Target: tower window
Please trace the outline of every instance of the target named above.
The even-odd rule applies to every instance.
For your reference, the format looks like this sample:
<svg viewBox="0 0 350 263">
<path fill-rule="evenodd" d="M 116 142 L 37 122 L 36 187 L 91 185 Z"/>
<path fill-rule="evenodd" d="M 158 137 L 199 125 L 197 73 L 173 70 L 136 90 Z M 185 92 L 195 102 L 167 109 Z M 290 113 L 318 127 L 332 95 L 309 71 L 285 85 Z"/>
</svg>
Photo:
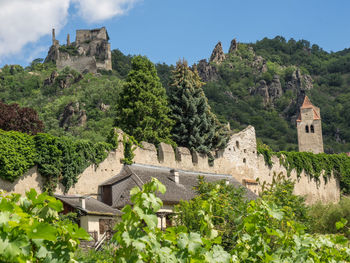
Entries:
<svg viewBox="0 0 350 263">
<path fill-rule="evenodd" d="M 309 133 L 309 126 L 307 124 L 305 127 L 305 132 L 308 133 Z"/>
<path fill-rule="evenodd" d="M 311 133 L 314 133 L 314 126 L 312 124 L 310 127 Z"/>
</svg>

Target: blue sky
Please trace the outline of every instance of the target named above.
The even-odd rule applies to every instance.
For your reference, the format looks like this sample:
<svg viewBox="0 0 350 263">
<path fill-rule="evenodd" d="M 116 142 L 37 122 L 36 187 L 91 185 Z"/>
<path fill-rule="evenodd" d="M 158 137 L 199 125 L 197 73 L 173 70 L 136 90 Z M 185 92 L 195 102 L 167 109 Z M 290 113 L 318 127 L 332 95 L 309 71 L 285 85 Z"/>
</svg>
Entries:
<svg viewBox="0 0 350 263">
<path fill-rule="evenodd" d="M 272 38 L 280 34 L 286 38 L 305 39 L 317 44 L 327 51 L 337 51 L 350 47 L 350 1 L 340 0 L 331 1 L 319 0 L 230 0 L 178 0 L 174 1 L 168 0 L 0 0 L 0 66 L 7 64 L 20 64 L 26 66 L 34 59 L 40 57 L 44 58 L 51 44 L 51 27 L 57 27 L 56 38 L 63 44 L 66 38 L 66 34 L 70 33 L 72 41 L 75 37 L 75 30 L 106 26 L 109 33 L 112 49 L 119 49 L 126 54 L 140 54 L 148 56 L 153 62 L 164 62 L 173 65 L 178 59 L 185 58 L 192 64 L 201 59 L 210 57 L 211 52 L 217 42 L 221 41 L 226 53 L 232 39 L 236 38 L 239 42 L 254 42 L 265 37 Z M 97 3 L 104 4 L 98 7 Z"/>
</svg>

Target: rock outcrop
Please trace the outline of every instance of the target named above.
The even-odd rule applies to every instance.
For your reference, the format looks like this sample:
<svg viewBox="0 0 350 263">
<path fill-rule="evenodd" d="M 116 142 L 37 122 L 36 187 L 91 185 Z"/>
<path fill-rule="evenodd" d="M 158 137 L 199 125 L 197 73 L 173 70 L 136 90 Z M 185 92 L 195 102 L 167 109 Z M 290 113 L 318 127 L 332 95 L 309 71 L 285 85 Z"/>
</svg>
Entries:
<svg viewBox="0 0 350 263">
<path fill-rule="evenodd" d="M 211 55 L 209 62 L 213 62 L 219 64 L 223 61 L 224 61 L 226 57 L 223 51 L 222 45 L 220 41 L 219 41 L 215 47 Z"/>
<path fill-rule="evenodd" d="M 86 111 L 81 109 L 79 102 L 71 102 L 65 106 L 63 113 L 60 115 L 59 122 L 59 126 L 67 130 L 72 126 L 75 125 L 79 126 L 83 126 L 86 124 L 87 118 Z"/>
<path fill-rule="evenodd" d="M 229 53 L 232 54 L 236 52 L 238 47 L 238 44 L 235 37 L 231 42 L 229 50 Z"/>
<path fill-rule="evenodd" d="M 275 75 L 272 80 L 271 83 L 267 84 L 266 80 L 261 80 L 255 89 L 252 89 L 252 93 L 261 95 L 263 98 L 264 105 L 272 104 L 275 100 L 283 95 L 283 92 L 279 76 Z"/>
<path fill-rule="evenodd" d="M 196 65 L 198 73 L 200 77 L 203 82 L 207 82 L 216 80 L 220 77 L 219 76 L 218 72 L 215 66 L 209 64 L 206 59 L 201 59 L 197 65 Z"/>
</svg>

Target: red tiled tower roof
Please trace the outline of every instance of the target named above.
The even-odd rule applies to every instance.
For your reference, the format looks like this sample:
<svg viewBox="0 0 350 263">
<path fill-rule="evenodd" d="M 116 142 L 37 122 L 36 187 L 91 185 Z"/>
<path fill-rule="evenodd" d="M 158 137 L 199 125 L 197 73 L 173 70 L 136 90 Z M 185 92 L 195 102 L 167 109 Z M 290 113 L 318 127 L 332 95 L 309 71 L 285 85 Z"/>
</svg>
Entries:
<svg viewBox="0 0 350 263">
<path fill-rule="evenodd" d="M 318 108 L 313 105 L 308 97 L 309 96 L 305 96 L 304 101 L 301 107 L 300 106 L 300 110 L 305 109 L 311 109 L 309 108 L 313 109 L 313 118 L 314 120 L 318 120 L 321 119 L 318 112 Z M 300 122 L 301 120 L 301 113 L 299 113 L 299 115 L 297 119 L 297 122 Z"/>
</svg>

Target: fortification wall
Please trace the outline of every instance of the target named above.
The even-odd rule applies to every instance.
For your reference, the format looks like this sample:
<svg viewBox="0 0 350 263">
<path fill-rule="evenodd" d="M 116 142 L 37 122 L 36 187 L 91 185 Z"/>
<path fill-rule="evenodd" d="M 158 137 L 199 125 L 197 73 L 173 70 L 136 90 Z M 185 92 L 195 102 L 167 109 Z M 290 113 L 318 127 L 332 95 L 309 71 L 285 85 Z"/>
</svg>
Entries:
<svg viewBox="0 0 350 263">
<path fill-rule="evenodd" d="M 230 174 L 256 193 L 259 189 L 255 181 L 258 177 L 260 182 L 271 182 L 273 177 L 274 172 L 279 173 L 287 174 L 286 169 L 280 165 L 277 158 L 273 159 L 274 164 L 271 168 L 265 165 L 263 157 L 257 155 L 255 131 L 254 127 L 250 126 L 244 130 L 231 136 L 226 149 L 217 153 L 213 165 L 209 165 L 207 156 L 195 152 L 191 153 L 187 148 L 179 147 L 174 150 L 172 146 L 162 143 L 156 148 L 153 144 L 142 142 L 142 146 L 135 149 L 134 163 L 168 167 L 177 169 L 220 174 Z M 105 181 L 118 174 L 122 170 L 123 148 L 120 135 L 118 148 L 116 151 L 109 153 L 108 157 L 97 167 L 94 165 L 89 166 L 80 176 L 76 185 L 69 190 L 67 194 L 90 195 L 98 197 L 98 186 Z M 295 171 L 291 172 L 291 179 L 296 180 L 295 191 L 296 194 L 306 196 L 307 203 L 311 204 L 317 201 L 328 202 L 337 202 L 340 198 L 340 188 L 338 180 L 332 177 L 327 182 L 322 178 L 318 181 L 313 180 L 303 174 L 298 179 Z M 37 172 L 35 167 L 15 182 L 11 183 L 0 180 L 0 188 L 9 191 L 17 192 L 22 194 L 30 188 L 34 188 L 40 191 L 44 180 Z M 59 186 L 56 193 L 63 193 L 63 186 Z"/>
</svg>

